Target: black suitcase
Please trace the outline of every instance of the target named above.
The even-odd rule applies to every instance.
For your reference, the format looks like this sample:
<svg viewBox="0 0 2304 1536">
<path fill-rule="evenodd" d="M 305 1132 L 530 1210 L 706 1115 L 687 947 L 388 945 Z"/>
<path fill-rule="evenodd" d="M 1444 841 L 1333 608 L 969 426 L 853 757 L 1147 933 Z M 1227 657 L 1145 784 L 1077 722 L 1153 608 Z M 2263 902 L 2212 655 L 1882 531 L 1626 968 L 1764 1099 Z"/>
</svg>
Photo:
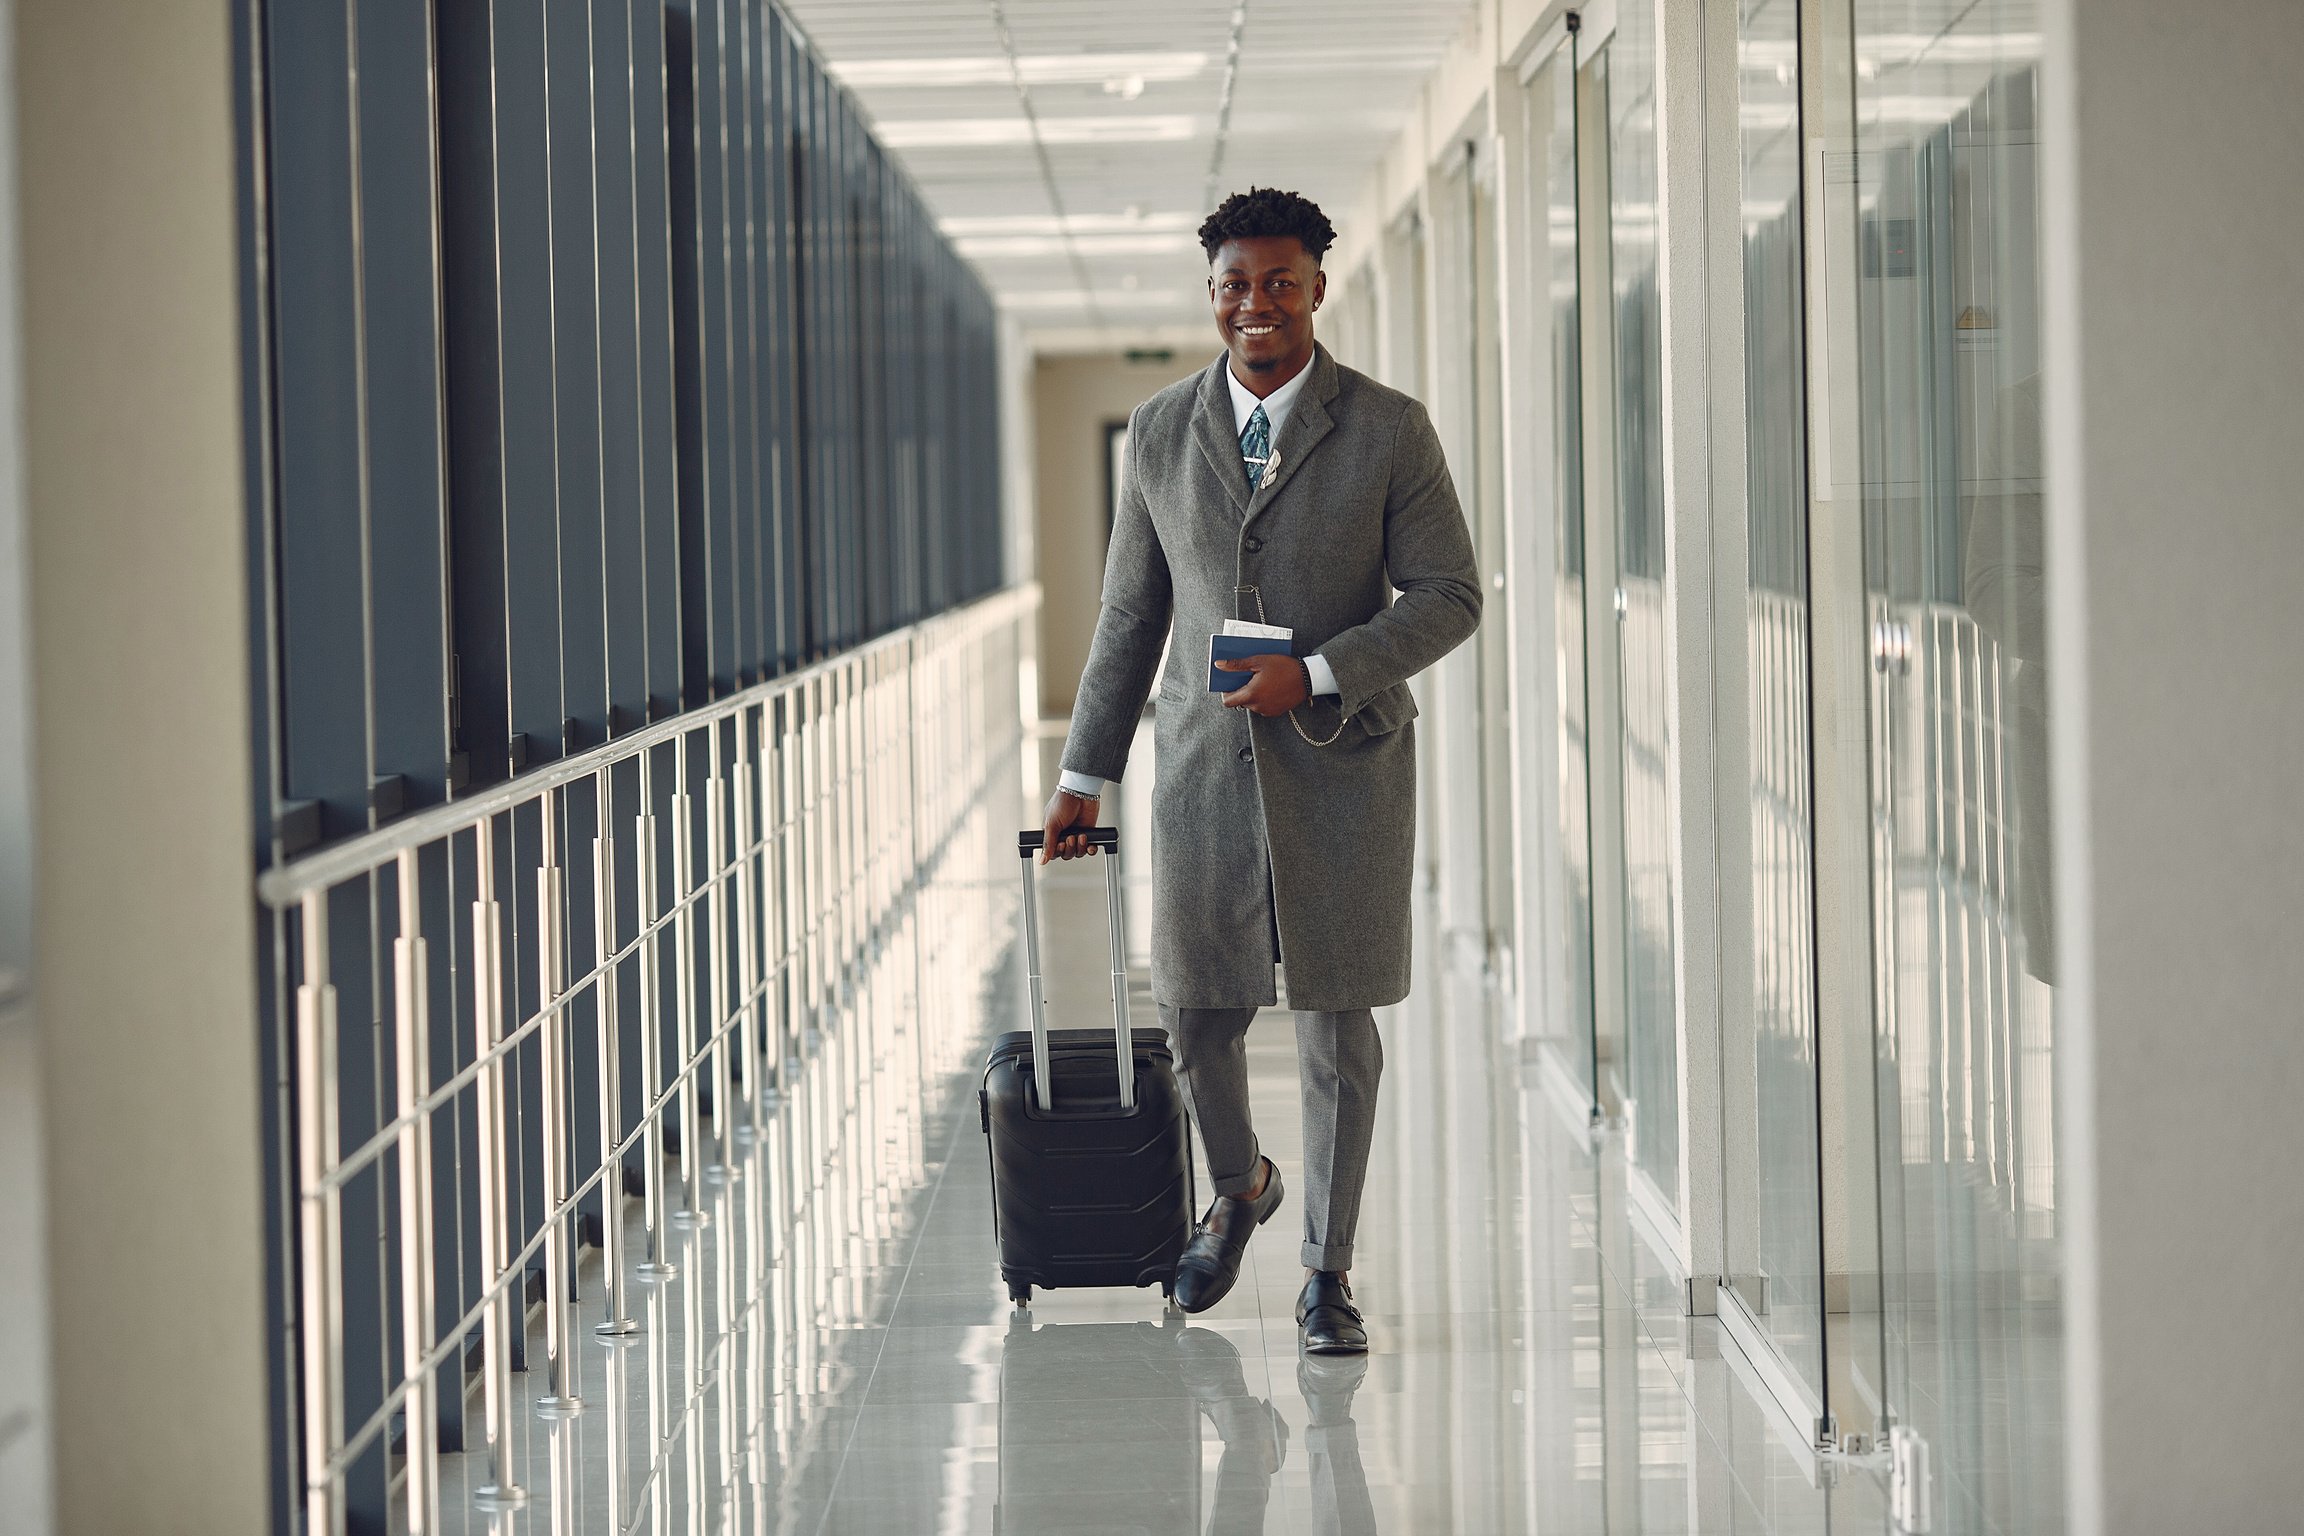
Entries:
<svg viewBox="0 0 2304 1536">
<path fill-rule="evenodd" d="M 1165 1030 L 1130 1028 L 1121 881 L 1115 828 L 1097 828 L 1090 839 L 1106 858 L 1114 1022 L 1109 1029 L 1047 1030 L 1040 961 L 1033 858 L 1041 844 L 1041 832 L 1020 834 L 1031 1031 L 1002 1034 L 991 1049 L 980 1092 L 981 1119 L 987 1136 L 1002 1275 L 1017 1306 L 1028 1305 L 1031 1289 L 1157 1285 L 1171 1295 L 1175 1266 L 1192 1229 L 1195 1198 L 1187 1117 Z"/>
</svg>

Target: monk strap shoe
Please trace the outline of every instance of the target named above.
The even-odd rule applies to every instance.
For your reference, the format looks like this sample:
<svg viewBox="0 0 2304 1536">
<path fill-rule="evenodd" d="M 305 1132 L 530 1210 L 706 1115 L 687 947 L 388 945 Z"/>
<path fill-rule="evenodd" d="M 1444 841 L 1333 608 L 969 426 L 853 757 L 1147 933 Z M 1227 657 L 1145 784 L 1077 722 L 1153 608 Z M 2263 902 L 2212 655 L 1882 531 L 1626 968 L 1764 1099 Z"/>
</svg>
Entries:
<svg viewBox="0 0 2304 1536">
<path fill-rule="evenodd" d="M 1304 1352 L 1317 1355 L 1364 1354 L 1368 1347 L 1368 1337 L 1361 1314 L 1352 1301 L 1350 1290 L 1341 1273 L 1322 1271 L 1314 1273 L 1299 1296 L 1296 1313 L 1300 1327 Z"/>
<path fill-rule="evenodd" d="M 1249 1236 L 1281 1206 L 1284 1190 L 1278 1169 L 1266 1158 L 1267 1178 L 1261 1196 L 1217 1196 L 1200 1222 L 1179 1259 L 1174 1288 L 1175 1302 L 1186 1313 L 1198 1313 L 1214 1305 L 1233 1287 Z"/>
</svg>

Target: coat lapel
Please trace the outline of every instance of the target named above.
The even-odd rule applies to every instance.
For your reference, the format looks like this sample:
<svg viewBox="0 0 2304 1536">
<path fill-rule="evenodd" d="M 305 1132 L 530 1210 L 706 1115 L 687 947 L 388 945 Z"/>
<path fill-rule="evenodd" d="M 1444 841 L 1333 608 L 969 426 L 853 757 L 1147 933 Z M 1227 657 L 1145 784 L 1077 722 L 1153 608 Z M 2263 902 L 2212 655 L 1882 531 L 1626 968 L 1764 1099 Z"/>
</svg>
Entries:
<svg viewBox="0 0 2304 1536">
<path fill-rule="evenodd" d="M 1316 447 L 1336 426 L 1327 408 L 1340 389 L 1337 369 L 1326 349 L 1317 345 L 1309 379 L 1293 410 L 1289 413 L 1274 447 L 1279 461 L 1267 482 L 1259 486 L 1249 501 L 1246 516 L 1251 520 L 1269 505 Z"/>
<path fill-rule="evenodd" d="M 1234 516 L 1241 516 L 1250 504 L 1239 440 L 1232 426 L 1233 415 L 1229 391 L 1220 371 L 1228 367 L 1226 355 L 1220 352 L 1213 366 L 1202 375 L 1193 415 L 1193 437 L 1230 498 Z"/>
</svg>

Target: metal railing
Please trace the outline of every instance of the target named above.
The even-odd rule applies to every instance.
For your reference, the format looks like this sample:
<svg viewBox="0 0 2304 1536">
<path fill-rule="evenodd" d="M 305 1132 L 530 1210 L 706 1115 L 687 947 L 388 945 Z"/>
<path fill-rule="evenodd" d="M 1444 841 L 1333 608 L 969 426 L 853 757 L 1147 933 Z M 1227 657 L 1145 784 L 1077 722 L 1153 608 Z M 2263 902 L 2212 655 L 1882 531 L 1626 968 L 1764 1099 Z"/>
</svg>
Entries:
<svg viewBox="0 0 2304 1536">
<path fill-rule="evenodd" d="M 497 786 L 262 873 L 257 894 L 278 915 L 291 970 L 282 996 L 290 1027 L 296 1448 L 303 1529 L 343 1531 L 350 1502 L 386 1489 L 394 1527 L 422 1536 L 441 1530 L 439 1420 L 476 1350 L 487 1478 L 468 1480 L 482 1509 L 524 1503 L 512 1444 L 513 1374 L 537 1274 L 549 1388 L 533 1405 L 546 1416 L 579 1408 L 580 1225 L 593 1215 L 600 1256 L 593 1333 L 612 1338 L 637 1330 L 630 1286 L 673 1273 L 668 1227 L 704 1220 L 706 1168 L 727 1164 L 788 1094 L 813 1092 L 807 1062 L 841 1046 L 862 967 L 901 929 L 914 949 L 912 1006 L 926 1007 L 938 916 L 916 910 L 927 875 L 964 839 L 990 786 L 1016 787 L 1024 731 L 1015 680 L 1036 588 L 1014 588 Z M 353 1251 L 388 1255 L 369 1292 L 377 1307 L 347 1324 L 346 1260 Z M 458 1215 L 434 1208 L 444 1187 L 477 1201 L 477 1256 L 464 1264 Z M 644 1254 L 627 1255 L 621 1204 L 636 1185 Z M 348 1408 L 348 1325 L 370 1367 Z M 435 1169 L 443 1116 L 455 1123 L 453 1180 Z M 345 1025 L 347 991 L 374 1009 L 372 1037 Z M 356 1083 L 347 1093 L 346 1043 L 373 1038 Z M 442 1257 L 454 1256 L 457 1295 L 441 1305 Z M 346 1230 L 347 1194 L 357 1189 L 363 1230 Z M 384 1454 L 394 1429 L 402 1435 L 397 1477 Z M 445 1040 L 454 1054 L 437 1077 L 432 1057 Z"/>
</svg>

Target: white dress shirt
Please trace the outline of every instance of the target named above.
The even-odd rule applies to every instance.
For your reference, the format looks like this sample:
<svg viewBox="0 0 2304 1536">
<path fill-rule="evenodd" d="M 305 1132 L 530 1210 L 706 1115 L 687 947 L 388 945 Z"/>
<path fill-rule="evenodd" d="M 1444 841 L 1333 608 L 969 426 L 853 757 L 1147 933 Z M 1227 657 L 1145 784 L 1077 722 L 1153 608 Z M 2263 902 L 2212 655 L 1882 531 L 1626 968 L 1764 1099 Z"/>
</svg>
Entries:
<svg viewBox="0 0 2304 1536">
<path fill-rule="evenodd" d="M 1309 360 L 1293 377 L 1261 399 L 1240 382 L 1227 362 L 1224 372 L 1235 417 L 1235 437 L 1245 434 L 1249 420 L 1260 403 L 1266 413 L 1270 441 L 1277 444 L 1284 424 L 1312 371 Z M 1315 654 L 1304 659 L 1313 695 L 1341 693 L 1331 668 L 1323 656 Z M 1060 774 L 1058 786 L 1077 795 L 1100 799 L 1106 784 L 1100 778 L 1064 769 Z"/>
</svg>

